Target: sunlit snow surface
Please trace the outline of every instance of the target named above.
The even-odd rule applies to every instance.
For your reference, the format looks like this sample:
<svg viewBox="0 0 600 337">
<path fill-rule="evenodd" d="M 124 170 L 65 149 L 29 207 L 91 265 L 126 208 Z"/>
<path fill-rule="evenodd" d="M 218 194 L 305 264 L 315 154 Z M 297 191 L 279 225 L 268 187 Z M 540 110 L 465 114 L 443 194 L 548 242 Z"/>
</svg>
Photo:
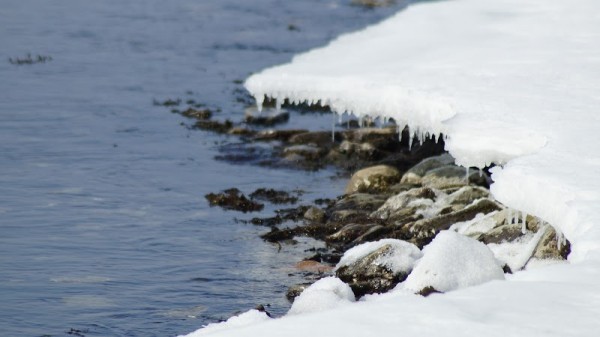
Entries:
<svg viewBox="0 0 600 337">
<path fill-rule="evenodd" d="M 354 336 L 457 336 L 597 336 L 600 326 L 600 125 L 600 2 L 593 0 L 454 0 L 418 4 L 377 25 L 356 33 L 342 36 L 326 47 L 297 56 L 291 63 L 266 70 L 249 78 L 245 85 L 260 101 L 264 95 L 281 99 L 327 103 L 338 113 L 348 112 L 392 117 L 419 132 L 447 133 L 447 148 L 461 165 L 481 167 L 493 162 L 504 166 L 493 169 L 492 192 L 495 198 L 508 206 L 539 217 L 561 230 L 572 243 L 571 263 L 532 268 L 509 277 L 509 281 L 498 281 L 424 298 L 399 292 L 378 296 L 330 311 L 282 318 L 239 330 L 224 330 L 220 336 L 306 336 L 311 334 Z"/>
</svg>

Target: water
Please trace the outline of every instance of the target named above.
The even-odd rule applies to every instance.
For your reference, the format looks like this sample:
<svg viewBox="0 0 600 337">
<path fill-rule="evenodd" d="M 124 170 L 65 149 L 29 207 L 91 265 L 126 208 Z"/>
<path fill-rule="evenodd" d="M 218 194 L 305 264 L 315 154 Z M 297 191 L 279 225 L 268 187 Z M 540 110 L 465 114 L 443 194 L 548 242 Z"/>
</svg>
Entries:
<svg viewBox="0 0 600 337">
<path fill-rule="evenodd" d="M 70 329 L 80 330 L 87 336 L 173 336 L 261 304 L 270 304 L 275 315 L 286 312 L 288 305 L 283 296 L 286 286 L 301 276 L 288 276 L 301 251 L 316 245 L 312 241 L 279 250 L 257 238 L 266 229 L 233 221 L 250 216 L 208 207 L 203 194 L 235 186 L 247 193 L 259 187 L 306 190 L 305 201 L 335 195 L 343 189 L 344 181 L 331 179 L 332 171 L 312 173 L 234 165 L 214 160 L 220 144 L 237 139 L 188 129 L 179 125 L 187 120 L 151 103 L 153 99 L 177 98 L 192 99 L 223 110 L 217 117 L 239 120 L 244 107 L 241 80 L 264 67 L 289 60 L 296 53 L 322 44 L 338 34 L 364 26 L 394 12 L 400 7 L 372 10 L 349 6 L 349 1 L 319 0 L 300 1 L 272 0 L 82 1 L 4 0 L 0 9 L 0 335 L 5 336 L 68 336 Z M 292 123 L 325 130 L 330 128 L 331 117 L 292 115 Z M 52 56 L 50 63 L 17 66 L 9 63 L 8 58 L 25 57 L 28 53 Z"/>
</svg>

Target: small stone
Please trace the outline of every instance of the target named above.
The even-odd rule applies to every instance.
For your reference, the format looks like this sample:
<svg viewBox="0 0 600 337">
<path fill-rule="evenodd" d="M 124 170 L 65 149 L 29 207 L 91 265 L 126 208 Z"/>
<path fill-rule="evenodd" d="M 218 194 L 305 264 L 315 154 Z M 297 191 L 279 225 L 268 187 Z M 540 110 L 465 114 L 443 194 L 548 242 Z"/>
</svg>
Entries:
<svg viewBox="0 0 600 337">
<path fill-rule="evenodd" d="M 306 133 L 308 130 L 265 130 L 257 133 L 254 138 L 255 140 L 266 141 L 276 140 L 281 141 L 287 141 L 293 136 L 302 133 Z"/>
<path fill-rule="evenodd" d="M 545 228 L 540 229 L 545 231 L 535 249 L 532 257 L 538 259 L 543 259 L 566 260 L 570 252 L 570 242 L 562 237 L 558 239 L 557 234 L 553 227 L 549 226 Z"/>
<path fill-rule="evenodd" d="M 353 175 L 345 190 L 346 195 L 358 192 L 381 192 L 386 190 L 390 186 L 400 181 L 401 177 L 400 173 L 396 168 L 386 165 L 379 165 L 360 170 Z"/>
<path fill-rule="evenodd" d="M 497 244 L 504 242 L 511 242 L 522 236 L 523 236 L 521 224 L 507 224 L 495 228 L 479 237 L 478 240 L 486 244 L 494 243 Z"/>
<path fill-rule="evenodd" d="M 310 207 L 303 215 L 304 219 L 311 221 L 318 222 L 320 223 L 324 221 L 325 217 L 325 213 L 322 209 L 315 207 Z"/>
<path fill-rule="evenodd" d="M 288 301 L 293 302 L 296 297 L 300 295 L 303 291 L 311 285 L 311 283 L 300 283 L 302 284 L 297 284 L 289 287 L 286 293 L 286 297 Z"/>
<path fill-rule="evenodd" d="M 319 131 L 315 132 L 310 132 L 300 133 L 293 136 L 288 141 L 293 144 L 311 144 L 322 147 L 326 146 L 330 146 L 334 143 L 334 139 L 332 139 L 332 133 L 329 131 Z M 340 134 L 341 133 L 337 132 L 333 135 L 335 139 L 340 139 Z"/>
<path fill-rule="evenodd" d="M 337 242 L 346 243 L 351 242 L 374 226 L 373 224 L 360 224 L 352 223 L 346 225 L 338 231 L 331 235 L 326 238 L 326 241 L 331 242 Z"/>
<path fill-rule="evenodd" d="M 464 186 L 455 192 L 450 195 L 451 201 L 450 203 L 454 205 L 458 204 L 469 205 L 474 201 L 480 199 L 489 197 L 490 193 L 487 189 L 477 186 Z"/>
<path fill-rule="evenodd" d="M 260 112 L 254 107 L 245 110 L 245 122 L 249 124 L 268 126 L 287 122 L 289 119 L 289 114 L 287 111 L 274 109 L 264 109 Z"/>
<path fill-rule="evenodd" d="M 212 117 L 212 113 L 213 112 L 208 109 L 200 109 L 189 108 L 181 113 L 182 115 L 190 118 L 194 118 L 202 120 L 206 120 L 211 118 Z"/>
<path fill-rule="evenodd" d="M 411 184 L 421 184 L 421 180 L 424 175 L 428 172 L 434 169 L 444 166 L 454 164 L 454 158 L 450 154 L 446 153 L 441 155 L 425 159 L 419 163 L 408 170 L 403 176 L 401 180 L 402 183 Z"/>
<path fill-rule="evenodd" d="M 313 160 L 317 159 L 321 157 L 325 154 L 323 150 L 317 146 L 311 145 L 292 145 L 294 146 L 287 147 L 282 151 L 286 157 L 291 156 L 299 156 L 306 159 Z"/>
<path fill-rule="evenodd" d="M 225 209 L 241 211 L 245 213 L 247 212 L 260 211 L 264 208 L 263 204 L 253 201 L 249 199 L 244 195 L 236 188 L 232 188 L 217 194 L 213 193 L 210 193 L 205 196 L 211 206 L 219 206 Z"/>
</svg>

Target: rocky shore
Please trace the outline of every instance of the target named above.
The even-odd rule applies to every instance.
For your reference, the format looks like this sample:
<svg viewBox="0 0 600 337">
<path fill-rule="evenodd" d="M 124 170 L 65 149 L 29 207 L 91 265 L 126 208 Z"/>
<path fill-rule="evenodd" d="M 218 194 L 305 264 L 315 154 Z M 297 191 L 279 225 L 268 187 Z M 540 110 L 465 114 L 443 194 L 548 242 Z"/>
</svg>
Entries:
<svg viewBox="0 0 600 337">
<path fill-rule="evenodd" d="M 213 120 L 214 113 L 208 109 L 194 107 L 178 112 L 195 122 L 189 127 L 238 136 L 240 141 L 222 146 L 218 159 L 239 163 L 312 170 L 334 165 L 342 175 L 350 176 L 344 193 L 335 199 L 318 199 L 309 204 L 301 199 L 302 191 L 281 191 L 265 188 L 246 195 L 236 188 L 205 195 L 211 205 L 246 213 L 261 211 L 265 203 L 294 205 L 277 210 L 272 217 L 257 217 L 241 221 L 269 228 L 261 237 L 267 242 L 277 245 L 294 245 L 296 237 L 305 236 L 324 242 L 327 247 L 306 252 L 306 256 L 297 263 L 296 268 L 305 273 L 306 283 L 291 285 L 286 296 L 292 302 L 316 281 L 334 276 L 350 287 L 354 299 L 370 294 L 387 292 L 398 287 L 426 296 L 480 283 L 542 264 L 566 260 L 571 244 L 542 220 L 509 208 L 494 200 L 488 189 L 492 181 L 487 170 L 467 169 L 455 165 L 454 160 L 444 149 L 444 137 L 412 136 L 406 127 L 400 134 L 393 120 L 378 124 L 371 120 L 348 120 L 343 131 L 317 131 L 275 128 L 289 121 L 290 113 L 274 107 L 274 102 L 267 102 L 266 112 L 260 113 L 254 108 L 247 109 L 244 120 L 239 122 Z M 300 107 L 319 113 L 327 112 L 327 107 Z M 301 304 L 293 304 L 291 312 L 300 311 Z"/>
</svg>

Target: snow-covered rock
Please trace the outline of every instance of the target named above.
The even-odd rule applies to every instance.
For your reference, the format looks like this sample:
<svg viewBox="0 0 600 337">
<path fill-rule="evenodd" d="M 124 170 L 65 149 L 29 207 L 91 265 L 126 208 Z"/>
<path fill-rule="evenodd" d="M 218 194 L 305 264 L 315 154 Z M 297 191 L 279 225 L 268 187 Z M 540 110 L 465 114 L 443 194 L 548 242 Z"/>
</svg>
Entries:
<svg viewBox="0 0 600 337">
<path fill-rule="evenodd" d="M 355 301 L 355 297 L 350 287 L 339 279 L 335 277 L 326 277 L 316 282 L 302 292 L 299 296 L 295 298 L 294 302 L 288 313 L 290 315 L 328 310 Z"/>
<path fill-rule="evenodd" d="M 415 245 L 402 240 L 390 239 L 384 239 L 377 241 L 364 243 L 347 251 L 336 266 L 336 275 L 342 280 L 349 283 L 355 294 L 360 297 L 366 294 L 384 292 L 389 290 L 394 287 L 397 283 L 403 281 L 412 269 L 416 261 L 422 257 L 422 253 Z"/>
<path fill-rule="evenodd" d="M 432 242 L 423 249 L 424 256 L 416 265 L 404 283 L 402 283 L 404 288 L 417 292 L 427 287 L 432 287 L 438 291 L 445 292 L 484 283 L 493 280 L 504 280 L 504 274 L 501 266 L 495 258 L 491 250 L 482 243 L 452 231 L 441 231 Z"/>
</svg>

